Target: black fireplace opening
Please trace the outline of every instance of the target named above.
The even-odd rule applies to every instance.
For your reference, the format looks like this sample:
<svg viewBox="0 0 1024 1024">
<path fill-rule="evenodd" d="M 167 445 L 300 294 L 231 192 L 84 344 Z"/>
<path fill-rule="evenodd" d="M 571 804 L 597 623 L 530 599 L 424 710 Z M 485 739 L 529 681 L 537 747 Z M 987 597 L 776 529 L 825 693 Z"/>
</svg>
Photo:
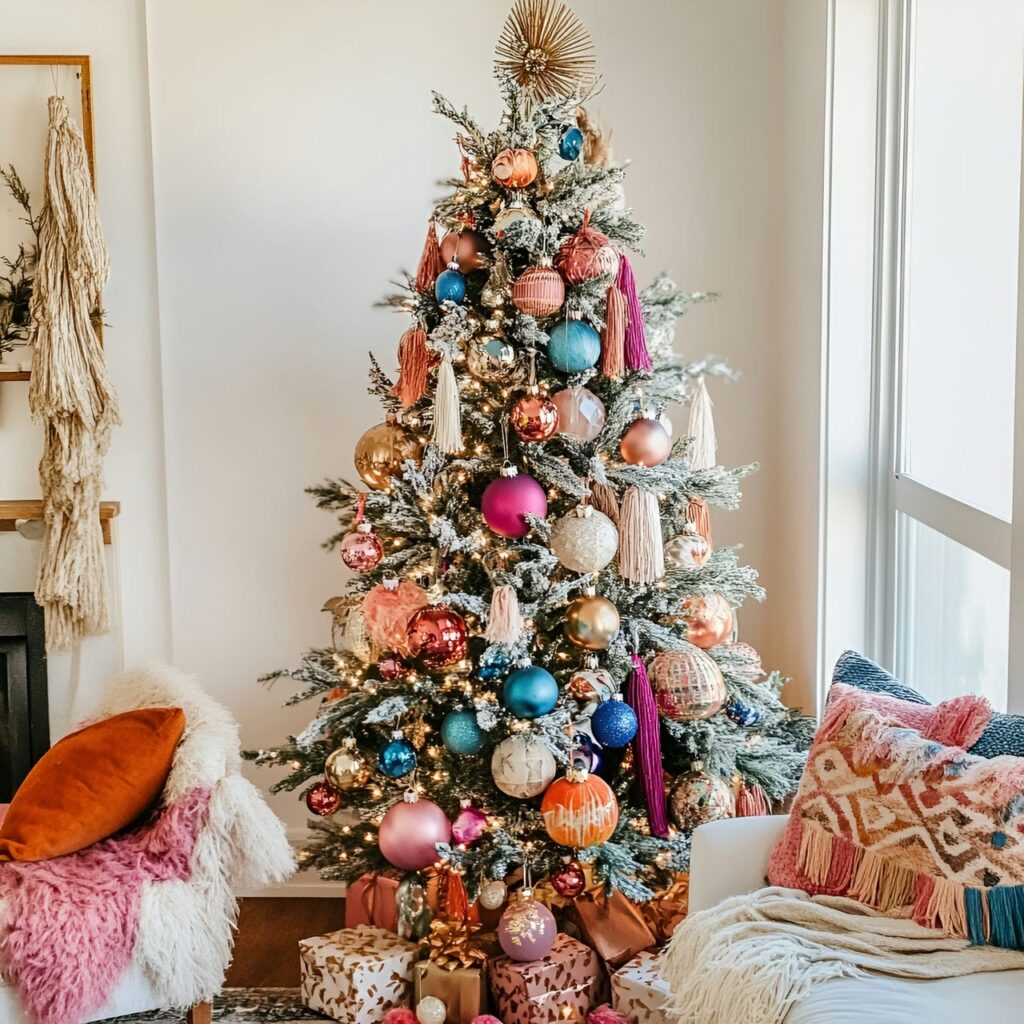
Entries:
<svg viewBox="0 0 1024 1024">
<path fill-rule="evenodd" d="M 49 730 L 44 623 L 43 612 L 31 593 L 0 594 L 0 803 L 8 802 L 31 768 L 49 747 Z"/>
</svg>

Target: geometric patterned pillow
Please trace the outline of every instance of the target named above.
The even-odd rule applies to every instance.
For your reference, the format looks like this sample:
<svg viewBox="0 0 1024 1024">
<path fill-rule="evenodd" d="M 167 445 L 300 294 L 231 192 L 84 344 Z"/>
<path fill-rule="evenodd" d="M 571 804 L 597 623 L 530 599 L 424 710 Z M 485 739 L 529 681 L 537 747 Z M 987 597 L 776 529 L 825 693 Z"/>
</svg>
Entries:
<svg viewBox="0 0 1024 1024">
<path fill-rule="evenodd" d="M 846 698 L 829 707 L 827 718 L 815 738 L 786 829 L 771 855 L 768 873 L 770 884 L 806 890 L 810 894 L 839 895 L 978 943 L 1024 950 L 1024 760 L 1008 756 L 986 759 L 967 754 L 962 748 L 941 744 L 899 724 L 878 710 Z"/>
</svg>

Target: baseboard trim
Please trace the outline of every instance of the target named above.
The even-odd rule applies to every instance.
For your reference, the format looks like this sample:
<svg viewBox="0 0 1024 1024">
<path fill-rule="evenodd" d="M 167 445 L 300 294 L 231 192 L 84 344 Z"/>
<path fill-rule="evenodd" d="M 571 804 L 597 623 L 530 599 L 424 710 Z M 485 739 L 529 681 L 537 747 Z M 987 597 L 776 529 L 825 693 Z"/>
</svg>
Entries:
<svg viewBox="0 0 1024 1024">
<path fill-rule="evenodd" d="M 285 882 L 265 887 L 244 887 L 236 891 L 238 898 L 339 898 L 345 895 L 347 887 L 345 883 L 336 881 L 327 881 L 321 878 L 315 870 L 299 871 Z M 297 852 L 309 841 L 309 830 L 303 827 L 292 827 L 287 829 L 287 836 L 290 844 Z"/>
</svg>

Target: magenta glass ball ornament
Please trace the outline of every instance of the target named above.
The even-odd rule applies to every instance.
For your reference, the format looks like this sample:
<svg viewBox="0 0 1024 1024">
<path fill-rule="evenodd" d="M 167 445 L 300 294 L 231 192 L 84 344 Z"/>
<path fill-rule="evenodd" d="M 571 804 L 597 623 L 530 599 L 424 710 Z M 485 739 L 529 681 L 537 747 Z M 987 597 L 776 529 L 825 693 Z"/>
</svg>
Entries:
<svg viewBox="0 0 1024 1024">
<path fill-rule="evenodd" d="M 378 844 L 382 854 L 394 867 L 404 870 L 419 871 L 433 864 L 437 859 L 436 844 L 450 842 L 452 835 L 451 824 L 441 808 L 431 801 L 417 798 L 410 791 L 403 801 L 395 804 L 386 812 L 379 827 Z"/>
<path fill-rule="evenodd" d="M 557 924 L 550 910 L 534 898 L 531 890 L 522 890 L 517 898 L 503 913 L 498 925 L 497 934 L 502 950 L 513 960 L 524 962 L 542 959 L 549 953 L 557 936 Z"/>
<path fill-rule="evenodd" d="M 507 538 L 521 538 L 531 530 L 525 518 L 529 513 L 543 519 L 547 514 L 547 496 L 542 486 L 531 476 L 517 473 L 514 467 L 508 465 L 502 468 L 502 475 L 486 486 L 481 499 L 481 511 L 486 524 L 496 533 Z"/>
<path fill-rule="evenodd" d="M 585 387 L 570 387 L 559 391 L 550 398 L 558 412 L 558 433 L 586 442 L 594 440 L 601 432 L 606 422 L 606 409 L 600 398 Z"/>
<path fill-rule="evenodd" d="M 485 812 L 470 804 L 463 806 L 452 825 L 452 837 L 455 842 L 468 846 L 477 840 L 486 832 L 488 820 Z"/>
</svg>

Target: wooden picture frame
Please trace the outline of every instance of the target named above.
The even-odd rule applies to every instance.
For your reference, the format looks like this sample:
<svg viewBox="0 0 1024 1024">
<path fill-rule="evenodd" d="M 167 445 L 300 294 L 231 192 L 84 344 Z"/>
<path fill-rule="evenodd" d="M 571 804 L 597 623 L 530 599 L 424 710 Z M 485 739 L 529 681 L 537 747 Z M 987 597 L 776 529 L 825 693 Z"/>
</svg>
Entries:
<svg viewBox="0 0 1024 1024">
<path fill-rule="evenodd" d="M 81 93 L 81 125 L 90 173 L 94 190 L 96 186 L 93 107 L 90 57 L 86 55 L 0 55 L 0 66 L 51 67 L 70 67 L 76 69 Z M 30 377 L 30 370 L 8 370 L 0 366 L 0 381 L 27 381 Z"/>
</svg>

